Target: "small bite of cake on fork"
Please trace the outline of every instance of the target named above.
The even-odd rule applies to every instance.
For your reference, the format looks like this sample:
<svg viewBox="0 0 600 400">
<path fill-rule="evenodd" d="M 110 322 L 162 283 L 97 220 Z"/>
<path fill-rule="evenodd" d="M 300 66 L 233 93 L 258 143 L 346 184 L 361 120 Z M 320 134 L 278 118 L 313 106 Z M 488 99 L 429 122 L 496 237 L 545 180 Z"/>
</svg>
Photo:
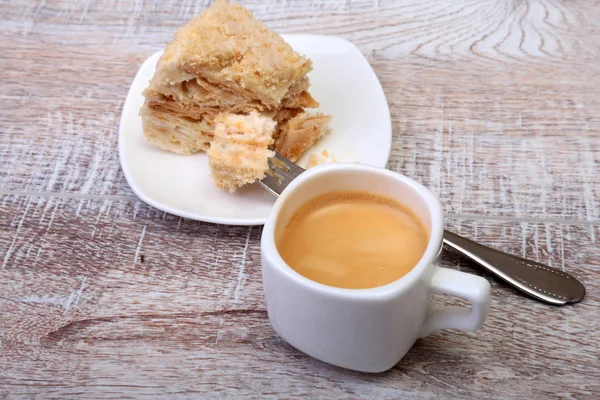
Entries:
<svg viewBox="0 0 600 400">
<path fill-rule="evenodd" d="M 275 130 L 276 124 L 272 119 L 261 115 L 256 112 L 252 112 L 248 115 L 241 115 L 225 113 L 217 116 L 215 120 L 214 136 L 207 153 L 212 177 L 218 187 L 234 192 L 238 187 L 255 182 L 263 178 L 269 169 L 268 159 L 276 154 L 268 148 L 273 142 L 273 134 Z"/>
</svg>

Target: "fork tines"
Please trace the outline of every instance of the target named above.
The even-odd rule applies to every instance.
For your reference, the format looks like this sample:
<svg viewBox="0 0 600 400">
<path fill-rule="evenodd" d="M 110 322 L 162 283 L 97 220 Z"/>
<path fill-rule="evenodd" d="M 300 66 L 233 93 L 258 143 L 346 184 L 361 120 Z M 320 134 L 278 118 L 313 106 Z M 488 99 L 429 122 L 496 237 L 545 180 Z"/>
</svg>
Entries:
<svg viewBox="0 0 600 400">
<path fill-rule="evenodd" d="M 260 181 L 261 185 L 276 195 L 280 195 L 284 189 L 288 186 L 291 181 L 301 174 L 305 170 L 289 160 L 280 154 L 276 152 L 274 157 L 273 157 L 268 160 L 270 169 L 265 177 Z"/>
</svg>

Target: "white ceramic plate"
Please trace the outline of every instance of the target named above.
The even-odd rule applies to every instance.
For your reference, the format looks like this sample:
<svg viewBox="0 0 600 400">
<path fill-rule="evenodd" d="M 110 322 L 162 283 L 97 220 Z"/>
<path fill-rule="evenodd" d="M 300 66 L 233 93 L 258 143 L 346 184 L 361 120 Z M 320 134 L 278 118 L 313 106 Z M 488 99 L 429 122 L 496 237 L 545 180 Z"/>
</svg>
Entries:
<svg viewBox="0 0 600 400">
<path fill-rule="evenodd" d="M 211 180 L 206 153 L 184 156 L 161 150 L 149 144 L 144 138 L 139 110 L 144 101 L 142 93 L 154 73 L 156 63 L 162 52 L 156 52 L 145 61 L 136 75 L 129 91 L 122 113 L 119 130 L 119 151 L 121 165 L 128 183 L 138 197 L 152 206 L 165 212 L 191 219 L 215 223 L 235 225 L 263 225 L 275 200 L 273 196 L 256 184 L 241 188 L 234 195 L 218 189 Z M 386 167 L 391 147 L 391 120 L 384 92 L 374 72 L 364 57 L 354 45 L 343 39 L 335 37 L 308 35 L 281 35 L 295 50 L 309 57 L 313 63 L 313 70 L 309 75 L 311 86 L 309 90 L 321 106 L 319 111 L 332 115 L 331 132 L 304 154 L 297 164 L 306 167 L 310 154 L 319 154 L 325 149 L 338 162 L 354 162 L 381 167 Z"/>
</svg>

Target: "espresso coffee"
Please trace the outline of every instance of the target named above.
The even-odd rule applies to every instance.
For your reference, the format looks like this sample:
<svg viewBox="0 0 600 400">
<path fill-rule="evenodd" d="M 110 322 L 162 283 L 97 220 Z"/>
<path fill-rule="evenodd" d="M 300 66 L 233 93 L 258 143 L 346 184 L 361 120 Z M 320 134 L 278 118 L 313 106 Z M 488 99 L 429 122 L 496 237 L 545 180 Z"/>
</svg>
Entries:
<svg viewBox="0 0 600 400">
<path fill-rule="evenodd" d="M 277 248 L 284 261 L 298 273 L 314 281 L 334 287 L 358 289 L 381 286 L 392 282 L 406 275 L 418 262 L 424 254 L 429 239 L 427 230 L 417 215 L 406 206 L 390 198 L 373 193 L 356 191 L 338 191 L 325 194 L 308 201 L 295 213 L 281 232 L 277 241 Z"/>
</svg>

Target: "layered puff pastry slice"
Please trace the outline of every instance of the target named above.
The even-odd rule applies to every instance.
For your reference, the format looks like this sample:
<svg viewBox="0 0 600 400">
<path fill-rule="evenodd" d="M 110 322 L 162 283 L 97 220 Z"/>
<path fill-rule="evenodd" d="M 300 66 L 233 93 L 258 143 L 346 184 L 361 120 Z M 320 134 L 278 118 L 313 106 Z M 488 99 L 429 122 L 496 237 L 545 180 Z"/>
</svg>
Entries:
<svg viewBox="0 0 600 400">
<path fill-rule="evenodd" d="M 178 30 L 157 63 L 156 71 L 144 93 L 145 101 L 140 112 L 145 136 L 150 143 L 170 152 L 186 154 L 209 150 L 216 134 L 215 126 L 225 121 L 223 115 L 233 114 L 267 118 L 274 123 L 269 149 L 280 151 L 294 161 L 321 136 L 327 132 L 330 117 L 319 114 L 310 114 L 305 110 L 320 106 L 308 91 L 310 84 L 307 74 L 312 70 L 311 61 L 293 50 L 280 36 L 255 19 L 246 8 L 226 0 L 216 0 L 210 7 Z M 226 184 L 219 184 L 224 188 L 231 188 Z M 230 167 L 237 165 L 231 160 Z"/>
</svg>

